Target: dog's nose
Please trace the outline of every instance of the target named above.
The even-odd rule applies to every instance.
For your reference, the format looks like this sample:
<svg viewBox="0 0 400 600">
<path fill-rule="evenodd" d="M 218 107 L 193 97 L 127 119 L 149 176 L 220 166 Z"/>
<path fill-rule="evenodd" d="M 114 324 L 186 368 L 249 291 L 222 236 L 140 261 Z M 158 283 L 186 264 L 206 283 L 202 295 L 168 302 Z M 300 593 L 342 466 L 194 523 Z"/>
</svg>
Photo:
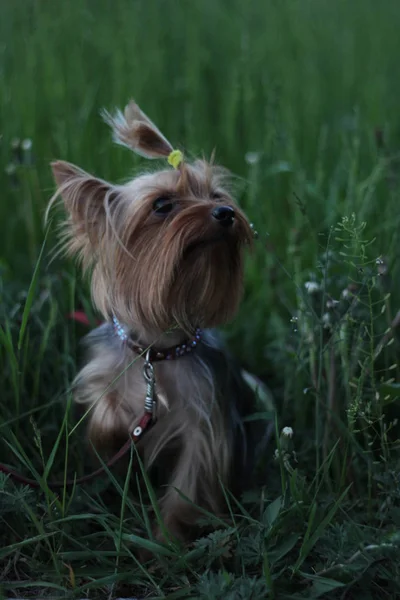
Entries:
<svg viewBox="0 0 400 600">
<path fill-rule="evenodd" d="M 225 226 L 230 226 L 233 224 L 235 215 L 234 209 L 228 206 L 217 206 L 212 212 L 213 218 L 217 220 L 220 225 Z"/>
</svg>

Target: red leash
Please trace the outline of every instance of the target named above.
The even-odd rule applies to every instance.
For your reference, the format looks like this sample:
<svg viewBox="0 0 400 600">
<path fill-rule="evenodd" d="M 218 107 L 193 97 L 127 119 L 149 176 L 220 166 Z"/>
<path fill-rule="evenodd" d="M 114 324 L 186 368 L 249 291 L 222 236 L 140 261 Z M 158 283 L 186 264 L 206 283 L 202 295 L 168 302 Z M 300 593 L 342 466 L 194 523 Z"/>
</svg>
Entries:
<svg viewBox="0 0 400 600">
<path fill-rule="evenodd" d="M 86 326 L 90 327 L 92 323 L 89 319 L 85 312 L 79 310 L 68 314 L 67 317 L 69 319 L 80 323 Z M 94 321 L 96 325 L 101 325 L 102 321 L 98 319 L 94 319 L 96 320 Z"/>
<path fill-rule="evenodd" d="M 152 418 L 152 414 L 146 411 L 140 420 L 138 424 L 128 439 L 118 452 L 103 466 L 89 474 L 76 479 L 69 479 L 65 481 L 54 481 L 47 484 L 49 488 L 54 490 L 81 484 L 85 483 L 104 473 L 106 469 L 112 466 L 128 452 L 132 443 L 136 443 L 148 429 L 151 424 Z M 36 480 L 28 478 L 13 469 L 12 469 L 0 462 L 0 471 L 8 475 L 14 480 L 34 488 L 38 488 L 42 485 Z"/>
</svg>

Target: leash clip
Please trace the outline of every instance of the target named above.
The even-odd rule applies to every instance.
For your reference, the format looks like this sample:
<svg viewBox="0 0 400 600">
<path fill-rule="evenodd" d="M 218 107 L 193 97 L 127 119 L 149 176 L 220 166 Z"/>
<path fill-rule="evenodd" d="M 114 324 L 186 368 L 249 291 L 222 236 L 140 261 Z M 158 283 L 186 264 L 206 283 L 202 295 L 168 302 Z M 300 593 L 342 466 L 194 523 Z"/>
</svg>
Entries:
<svg viewBox="0 0 400 600">
<path fill-rule="evenodd" d="M 143 375 L 146 382 L 146 386 L 145 411 L 152 415 L 153 420 L 155 420 L 156 410 L 156 404 L 155 381 L 154 368 L 152 363 L 150 360 L 150 348 L 146 354 L 145 363 L 143 369 Z"/>
</svg>

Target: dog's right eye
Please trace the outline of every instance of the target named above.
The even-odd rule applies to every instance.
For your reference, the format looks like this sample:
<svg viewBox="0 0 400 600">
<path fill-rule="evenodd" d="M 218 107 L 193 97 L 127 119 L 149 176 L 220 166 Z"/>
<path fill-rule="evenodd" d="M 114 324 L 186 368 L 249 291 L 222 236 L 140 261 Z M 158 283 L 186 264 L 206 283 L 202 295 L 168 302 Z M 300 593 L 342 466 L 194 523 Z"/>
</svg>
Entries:
<svg viewBox="0 0 400 600">
<path fill-rule="evenodd" d="M 167 197 L 160 197 L 153 202 L 153 210 L 156 214 L 161 215 L 166 215 L 171 212 L 174 207 L 174 204 L 171 198 Z"/>
</svg>

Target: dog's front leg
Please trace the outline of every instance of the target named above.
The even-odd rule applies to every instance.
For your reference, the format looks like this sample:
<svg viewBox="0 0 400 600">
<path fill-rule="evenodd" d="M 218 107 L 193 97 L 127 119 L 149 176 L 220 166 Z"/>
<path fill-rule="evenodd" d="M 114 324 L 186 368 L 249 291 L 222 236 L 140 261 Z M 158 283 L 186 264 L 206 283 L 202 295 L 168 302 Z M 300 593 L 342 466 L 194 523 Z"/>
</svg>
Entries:
<svg viewBox="0 0 400 600">
<path fill-rule="evenodd" d="M 202 508 L 215 514 L 221 512 L 221 491 L 218 478 L 218 464 L 212 454 L 206 438 L 198 431 L 196 435 L 188 436 L 184 439 L 175 469 L 169 482 L 167 491 L 160 501 L 161 512 L 165 526 L 168 532 L 181 541 L 191 540 L 199 528 L 197 521 L 202 514 L 198 507 Z M 158 530 L 155 536 L 159 539 L 163 538 L 162 531 Z"/>
</svg>

